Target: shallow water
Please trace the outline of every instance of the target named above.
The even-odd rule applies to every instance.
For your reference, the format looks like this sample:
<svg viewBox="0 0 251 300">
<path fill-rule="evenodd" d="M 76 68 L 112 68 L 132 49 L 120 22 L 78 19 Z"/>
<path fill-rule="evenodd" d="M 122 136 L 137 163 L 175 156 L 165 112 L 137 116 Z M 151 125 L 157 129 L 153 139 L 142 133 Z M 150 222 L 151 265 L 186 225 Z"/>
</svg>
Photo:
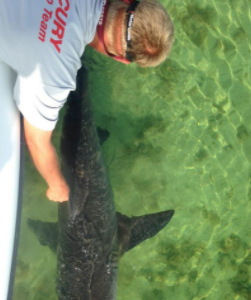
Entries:
<svg viewBox="0 0 251 300">
<path fill-rule="evenodd" d="M 251 52 L 251 0 L 200 1 L 196 0 L 162 1 L 170 13 L 175 25 L 175 43 L 169 59 L 158 68 L 139 69 L 134 66 L 125 66 L 87 50 L 88 66 L 91 79 L 91 92 L 97 124 L 110 132 L 110 137 L 103 147 L 114 192 L 117 210 L 128 215 L 139 215 L 174 208 L 176 212 L 170 224 L 154 238 L 145 242 L 125 255 L 119 266 L 118 300 L 132 299 L 137 300 L 177 300 L 237 300 L 251 299 L 251 164 Z M 46 187 L 34 169 L 27 154 L 20 242 L 14 296 L 14 300 L 32 300 L 57 299 L 55 291 L 56 271 L 56 256 L 48 249 L 40 245 L 26 223 L 28 218 L 50 221 L 57 221 L 57 204 L 47 201 L 44 196 Z M 54 139 L 57 145 L 60 137 L 60 121 Z"/>
</svg>

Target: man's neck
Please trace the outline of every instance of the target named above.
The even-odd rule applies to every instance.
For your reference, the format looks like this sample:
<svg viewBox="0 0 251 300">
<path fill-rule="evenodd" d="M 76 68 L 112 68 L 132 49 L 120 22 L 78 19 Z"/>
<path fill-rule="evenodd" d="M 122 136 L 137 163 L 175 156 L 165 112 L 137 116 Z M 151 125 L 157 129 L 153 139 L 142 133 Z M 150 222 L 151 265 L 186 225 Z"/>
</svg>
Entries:
<svg viewBox="0 0 251 300">
<path fill-rule="evenodd" d="M 96 32 L 93 41 L 89 44 L 90 46 L 99 52 L 105 55 L 107 51 L 112 54 L 122 57 L 123 57 L 122 38 L 122 25 L 123 15 L 124 9 L 120 9 L 116 17 L 114 24 L 113 32 L 112 32 L 114 44 L 111 44 L 111 40 L 110 42 L 107 33 L 107 29 L 105 25 L 104 32 L 104 46 L 103 44 L 100 40 L 96 30 Z"/>
</svg>

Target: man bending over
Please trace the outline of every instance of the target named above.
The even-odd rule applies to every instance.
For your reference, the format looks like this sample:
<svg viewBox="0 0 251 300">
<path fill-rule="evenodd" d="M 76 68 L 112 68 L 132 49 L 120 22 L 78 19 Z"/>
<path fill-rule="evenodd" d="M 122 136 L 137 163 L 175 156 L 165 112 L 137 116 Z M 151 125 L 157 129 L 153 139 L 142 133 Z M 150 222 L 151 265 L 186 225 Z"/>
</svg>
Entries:
<svg viewBox="0 0 251 300">
<path fill-rule="evenodd" d="M 52 133 L 58 119 L 59 111 L 64 104 L 69 92 L 76 89 L 75 83 L 77 71 L 81 66 L 80 58 L 88 44 L 99 52 L 109 56 L 123 63 L 135 62 L 141 67 L 155 67 L 165 60 L 171 48 L 173 37 L 173 26 L 169 16 L 161 4 L 154 0 L 144 0 L 140 1 L 124 0 L 43 0 L 39 1 L 23 0 L 2 0 L 0 4 L 0 62 L 4 63 L 17 72 L 17 77 L 13 93 L 14 99 L 24 118 L 24 126 L 26 141 L 36 167 L 48 184 L 47 197 L 53 201 L 66 201 L 69 197 L 69 189 L 61 173 L 56 152 L 51 142 Z"/>
</svg>

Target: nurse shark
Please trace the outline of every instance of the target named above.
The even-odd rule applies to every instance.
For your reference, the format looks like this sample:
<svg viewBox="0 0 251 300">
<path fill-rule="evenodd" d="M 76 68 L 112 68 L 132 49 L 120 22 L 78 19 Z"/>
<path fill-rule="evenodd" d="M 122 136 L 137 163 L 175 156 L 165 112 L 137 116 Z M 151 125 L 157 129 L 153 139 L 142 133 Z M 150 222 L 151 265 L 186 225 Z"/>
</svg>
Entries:
<svg viewBox="0 0 251 300">
<path fill-rule="evenodd" d="M 62 170 L 71 190 L 69 201 L 58 205 L 58 223 L 46 223 L 34 220 L 28 220 L 29 227 L 33 230 L 41 244 L 49 246 L 57 255 L 57 291 L 59 300 L 115 300 L 119 260 L 122 255 L 145 240 L 152 237 L 167 225 L 174 213 L 174 209 L 138 217 L 128 217 L 116 212 L 107 170 L 103 159 L 100 142 L 91 110 L 91 102 L 88 95 L 87 71 L 83 67 L 78 71 L 76 91 L 70 93 L 67 103 L 61 138 Z"/>
</svg>

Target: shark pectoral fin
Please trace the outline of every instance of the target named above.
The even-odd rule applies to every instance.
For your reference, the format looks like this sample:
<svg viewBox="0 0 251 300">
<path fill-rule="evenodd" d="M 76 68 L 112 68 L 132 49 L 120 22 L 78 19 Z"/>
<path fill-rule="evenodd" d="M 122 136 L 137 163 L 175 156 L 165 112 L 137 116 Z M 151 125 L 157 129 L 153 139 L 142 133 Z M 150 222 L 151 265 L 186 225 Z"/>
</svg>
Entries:
<svg viewBox="0 0 251 300">
<path fill-rule="evenodd" d="M 133 248 L 145 240 L 150 238 L 154 236 L 168 224 L 174 214 L 174 210 L 165 211 L 148 215 L 130 218 L 119 213 L 117 213 L 118 225 L 118 237 L 120 245 L 120 253 L 121 255 Z"/>
<path fill-rule="evenodd" d="M 57 248 L 58 238 L 58 232 L 57 223 L 45 222 L 40 221 L 38 220 L 34 220 L 28 219 L 27 223 L 30 228 L 34 233 L 38 239 L 41 244 L 42 245 L 47 246 L 54 252 L 56 252 Z"/>
</svg>

